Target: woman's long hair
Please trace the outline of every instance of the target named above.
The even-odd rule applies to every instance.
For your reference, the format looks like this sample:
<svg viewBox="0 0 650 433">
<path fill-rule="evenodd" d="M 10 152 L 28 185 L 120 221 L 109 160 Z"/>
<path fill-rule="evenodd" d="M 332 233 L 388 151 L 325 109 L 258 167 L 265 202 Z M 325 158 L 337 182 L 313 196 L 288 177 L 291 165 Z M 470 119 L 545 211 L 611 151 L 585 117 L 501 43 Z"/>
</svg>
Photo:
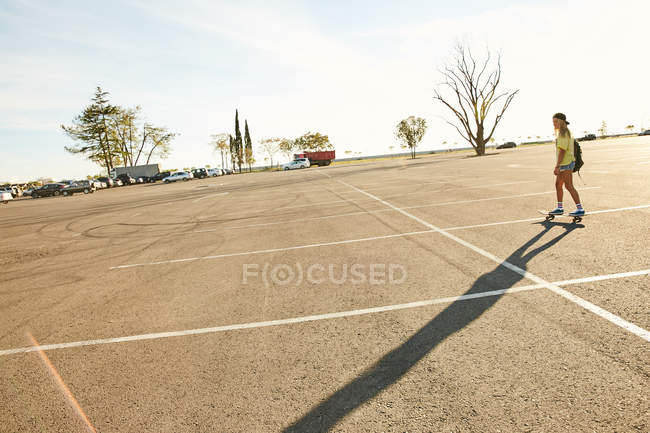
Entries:
<svg viewBox="0 0 650 433">
<path fill-rule="evenodd" d="M 555 130 L 555 136 L 564 138 L 571 135 L 571 133 L 565 121 L 561 119 L 555 119 L 558 121 L 559 127 L 559 128 Z"/>
</svg>

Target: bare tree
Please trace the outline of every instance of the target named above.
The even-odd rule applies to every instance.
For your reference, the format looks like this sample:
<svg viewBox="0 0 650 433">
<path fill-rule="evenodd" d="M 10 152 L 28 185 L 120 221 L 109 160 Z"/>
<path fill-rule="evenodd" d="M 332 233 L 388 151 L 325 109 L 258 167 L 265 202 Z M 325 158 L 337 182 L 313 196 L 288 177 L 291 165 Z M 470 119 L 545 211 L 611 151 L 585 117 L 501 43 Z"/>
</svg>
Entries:
<svg viewBox="0 0 650 433">
<path fill-rule="evenodd" d="M 445 81 L 434 92 L 434 100 L 438 100 L 452 112 L 455 118 L 455 122 L 445 121 L 454 127 L 463 138 L 472 145 L 478 156 L 485 155 L 485 144 L 489 141 L 512 101 L 519 90 L 509 91 L 499 91 L 502 77 L 501 55 L 497 55 L 496 64 L 491 63 L 492 57 L 488 49 L 485 61 L 477 61 L 472 54 L 470 49 L 462 44 L 458 44 L 453 62 L 440 71 Z"/>
<path fill-rule="evenodd" d="M 229 139 L 229 135 L 225 133 L 221 133 L 219 134 L 215 134 L 210 136 L 211 138 L 210 145 L 213 149 L 214 152 L 219 152 L 221 155 L 222 164 L 221 165 L 222 168 L 226 168 L 225 161 L 225 156 L 229 151 L 229 145 L 228 143 Z"/>
<path fill-rule="evenodd" d="M 276 154 L 280 151 L 280 143 L 284 140 L 281 138 L 265 138 L 260 141 L 261 146 L 264 154 L 268 156 L 265 159 L 268 159 L 270 162 L 270 166 L 273 167 L 273 159 Z"/>
</svg>

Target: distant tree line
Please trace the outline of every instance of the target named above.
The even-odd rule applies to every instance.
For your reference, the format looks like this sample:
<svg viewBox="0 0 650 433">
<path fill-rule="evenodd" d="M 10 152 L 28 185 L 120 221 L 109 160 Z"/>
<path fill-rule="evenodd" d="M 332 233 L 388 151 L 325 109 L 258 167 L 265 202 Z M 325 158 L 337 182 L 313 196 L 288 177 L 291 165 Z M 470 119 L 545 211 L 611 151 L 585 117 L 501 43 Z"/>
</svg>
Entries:
<svg viewBox="0 0 650 433">
<path fill-rule="evenodd" d="M 227 167 L 229 163 L 233 170 L 237 169 L 241 173 L 242 167 L 247 168 L 250 173 L 252 166 L 256 161 L 253 154 L 253 145 L 247 120 L 245 120 L 243 137 L 240 128 L 238 109 L 235 115 L 235 128 L 234 135 L 229 133 L 222 133 L 211 135 L 209 144 L 215 153 L 220 154 L 223 168 Z M 261 149 L 265 156 L 264 160 L 270 162 L 270 166 L 274 165 L 275 156 L 279 153 L 291 158 L 294 152 L 306 150 L 307 151 L 330 150 L 334 148 L 328 136 L 315 132 L 308 132 L 297 138 L 293 139 L 273 137 L 260 140 Z"/>
<path fill-rule="evenodd" d="M 65 150 L 73 154 L 80 154 L 104 168 L 110 173 L 111 169 L 118 166 L 132 166 L 151 163 L 152 158 L 166 159 L 170 153 L 172 141 L 177 135 L 166 128 L 142 121 L 141 114 L 141 107 L 127 108 L 111 104 L 108 98 L 109 93 L 97 87 L 89 105 L 85 107 L 81 113 L 74 118 L 70 126 L 60 125 L 64 132 L 77 143 L 73 145 L 65 146 Z"/>
<path fill-rule="evenodd" d="M 263 151 L 268 156 L 264 159 L 270 161 L 270 165 L 273 166 L 273 159 L 276 154 L 281 153 L 287 158 L 291 158 L 295 152 L 306 151 L 314 151 L 333 150 L 334 146 L 330 141 L 328 136 L 317 132 L 308 132 L 297 138 L 292 139 L 276 137 L 266 138 L 260 141 Z"/>
</svg>

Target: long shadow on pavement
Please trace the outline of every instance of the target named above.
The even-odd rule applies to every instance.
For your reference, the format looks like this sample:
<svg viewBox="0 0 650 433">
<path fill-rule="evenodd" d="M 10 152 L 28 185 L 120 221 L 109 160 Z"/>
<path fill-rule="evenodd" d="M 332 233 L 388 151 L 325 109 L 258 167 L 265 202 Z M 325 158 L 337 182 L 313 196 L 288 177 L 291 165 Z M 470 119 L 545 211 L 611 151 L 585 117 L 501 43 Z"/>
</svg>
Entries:
<svg viewBox="0 0 650 433">
<path fill-rule="evenodd" d="M 496 303 L 502 295 L 497 295 L 474 301 L 455 301 L 402 344 L 385 355 L 360 376 L 345 385 L 284 430 L 286 432 L 318 432 L 327 431 L 347 415 L 397 381 L 440 343 L 478 318 Z M 542 222 L 544 229 L 511 254 L 506 260 L 526 271 L 526 264 L 539 254 L 557 243 L 575 229 L 584 226 L 572 224 L 557 224 Z M 505 284 L 497 289 L 511 288 L 524 277 L 502 266 L 498 265 L 495 269 L 479 277 L 463 295 L 483 292 L 496 281 Z M 546 243 L 526 253 L 528 249 L 553 227 L 564 227 L 565 231 Z"/>
</svg>

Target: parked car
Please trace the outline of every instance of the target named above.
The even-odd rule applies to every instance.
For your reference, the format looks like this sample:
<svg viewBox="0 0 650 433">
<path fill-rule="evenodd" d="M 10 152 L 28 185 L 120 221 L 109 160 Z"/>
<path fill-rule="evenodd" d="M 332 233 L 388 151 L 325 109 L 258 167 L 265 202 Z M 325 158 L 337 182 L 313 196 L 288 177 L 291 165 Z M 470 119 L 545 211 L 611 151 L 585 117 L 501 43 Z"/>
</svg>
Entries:
<svg viewBox="0 0 650 433">
<path fill-rule="evenodd" d="M 142 176 L 137 178 L 138 183 L 153 183 L 156 181 L 153 176 Z"/>
<path fill-rule="evenodd" d="M 13 200 L 13 195 L 9 192 L 3 189 L 4 190 L 0 190 L 0 201 L 5 204 L 7 204 L 9 200 Z"/>
<path fill-rule="evenodd" d="M 200 179 L 208 177 L 209 175 L 206 169 L 204 168 L 198 168 L 191 171 L 191 174 L 192 172 L 194 178 Z"/>
<path fill-rule="evenodd" d="M 63 196 L 72 195 L 75 193 L 85 193 L 83 194 L 93 193 L 97 189 L 92 182 L 86 180 L 82 180 L 71 184 L 69 187 L 63 190 Z"/>
<path fill-rule="evenodd" d="M 178 172 L 174 173 L 167 177 L 163 179 L 162 178 L 163 182 L 168 183 L 175 182 L 180 180 L 187 181 L 191 179 L 191 175 L 190 173 L 181 171 L 182 172 Z"/>
<path fill-rule="evenodd" d="M 224 170 L 223 168 L 223 171 L 225 175 L 229 175 L 233 174 L 233 170 L 229 168 L 225 168 Z"/>
<path fill-rule="evenodd" d="M 642 132 L 637 135 L 642 136 L 650 135 L 650 130 L 646 130 Z"/>
<path fill-rule="evenodd" d="M 114 187 L 116 186 L 112 178 L 108 177 L 100 177 L 96 180 L 105 183 L 108 188 Z"/>
<path fill-rule="evenodd" d="M 114 178 L 113 180 L 112 178 L 115 187 L 119 187 L 124 186 L 124 185 L 123 181 L 118 178 Z"/>
<path fill-rule="evenodd" d="M 290 162 L 283 165 L 283 170 L 290 170 L 304 168 L 308 168 L 309 166 L 309 161 L 303 158 L 303 159 L 296 160 L 290 161 Z"/>
<path fill-rule="evenodd" d="M 588 134 L 578 140 L 579 141 L 587 141 L 596 140 L 597 138 L 595 134 Z"/>
<path fill-rule="evenodd" d="M 69 185 L 61 183 L 50 183 L 42 186 L 42 187 L 34 189 L 31 194 L 32 198 L 37 198 L 51 196 L 58 196 L 62 194 L 62 191 L 69 187 Z"/>
<path fill-rule="evenodd" d="M 29 188 L 24 191 L 23 190 L 23 195 L 26 196 L 31 196 L 32 192 L 35 189 L 33 188 Z"/>
<path fill-rule="evenodd" d="M 156 174 L 150 178 L 153 179 L 153 182 L 157 181 L 162 180 L 167 177 L 169 177 L 172 173 L 168 171 L 167 171 Z"/>
<path fill-rule="evenodd" d="M 70 184 L 65 188 L 60 191 L 63 196 L 70 196 L 76 193 L 83 193 L 85 194 L 92 193 L 96 190 L 93 185 L 92 187 L 88 181 L 82 181 L 78 182 L 74 182 Z"/>
<path fill-rule="evenodd" d="M 297 157 L 299 158 L 294 158 L 294 160 L 299 161 L 306 165 L 307 169 L 308 168 L 312 165 L 311 164 L 310 160 L 306 157 Z"/>
<path fill-rule="evenodd" d="M 124 186 L 125 185 L 131 185 L 137 183 L 137 180 L 129 175 L 129 174 L 124 173 L 117 176 L 117 179 L 121 180 Z"/>
<path fill-rule="evenodd" d="M 209 176 L 214 177 L 220 176 L 225 174 L 224 173 L 223 170 L 219 168 L 211 168 L 206 170 Z"/>
<path fill-rule="evenodd" d="M 21 197 L 23 194 L 23 189 L 17 186 L 8 186 L 0 188 L 0 191 L 3 191 L 11 194 L 12 198 Z"/>
<path fill-rule="evenodd" d="M 516 143 L 512 142 L 507 142 L 497 146 L 496 149 L 501 149 L 514 148 L 516 147 Z"/>
</svg>

